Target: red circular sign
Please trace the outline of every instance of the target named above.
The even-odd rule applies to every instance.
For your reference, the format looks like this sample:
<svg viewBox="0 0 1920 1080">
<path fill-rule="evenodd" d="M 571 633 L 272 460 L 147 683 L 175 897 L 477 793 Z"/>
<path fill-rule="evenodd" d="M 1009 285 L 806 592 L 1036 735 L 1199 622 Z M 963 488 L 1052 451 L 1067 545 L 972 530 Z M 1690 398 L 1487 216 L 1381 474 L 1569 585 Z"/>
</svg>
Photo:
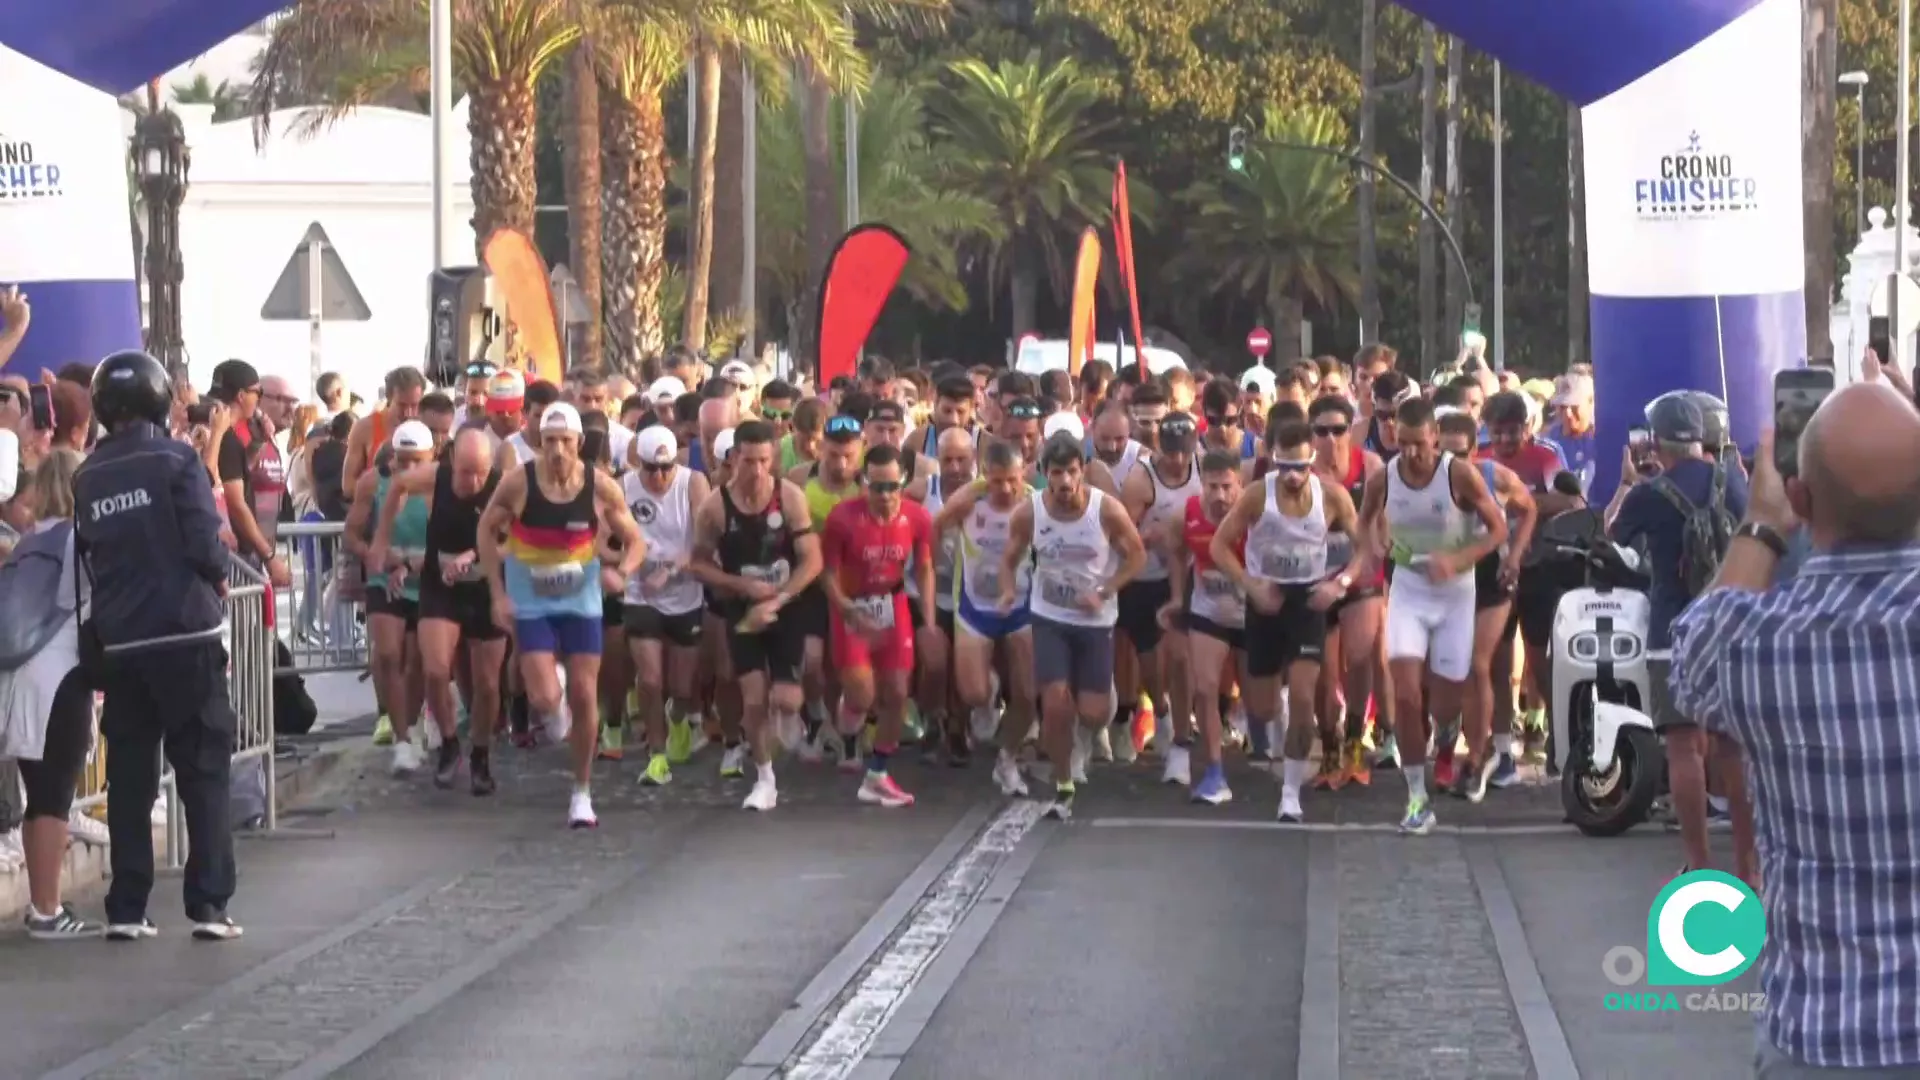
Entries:
<svg viewBox="0 0 1920 1080">
<path fill-rule="evenodd" d="M 1272 338 L 1270 332 L 1263 327 L 1257 327 L 1249 331 L 1246 340 L 1246 345 L 1249 352 L 1257 358 L 1263 358 L 1270 352 L 1272 345 Z"/>
</svg>

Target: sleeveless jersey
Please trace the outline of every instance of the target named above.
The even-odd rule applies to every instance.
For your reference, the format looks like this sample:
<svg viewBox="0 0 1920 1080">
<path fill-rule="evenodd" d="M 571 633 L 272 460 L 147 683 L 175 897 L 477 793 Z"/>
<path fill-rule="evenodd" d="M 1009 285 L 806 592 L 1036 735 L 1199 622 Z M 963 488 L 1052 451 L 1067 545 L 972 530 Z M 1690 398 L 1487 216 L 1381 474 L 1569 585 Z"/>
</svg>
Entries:
<svg viewBox="0 0 1920 1080">
<path fill-rule="evenodd" d="M 1207 518 L 1201 496 L 1189 496 L 1184 512 L 1184 537 L 1187 550 L 1192 560 L 1194 573 L 1187 603 L 1190 614 L 1227 628 L 1240 628 L 1244 626 L 1246 610 L 1245 594 L 1234 580 L 1214 565 L 1211 553 L 1211 544 L 1217 530 L 1217 524 Z M 1243 536 L 1239 552 L 1243 562 L 1245 558 L 1245 540 Z"/>
<path fill-rule="evenodd" d="M 1246 540 L 1246 550 L 1250 559 L 1249 574 L 1260 580 L 1292 585 L 1315 583 L 1328 577 L 1329 539 L 1321 479 L 1309 473 L 1309 504 L 1304 514 L 1298 518 L 1287 515 L 1282 508 L 1276 473 L 1265 477 L 1265 508 L 1249 530 Z"/>
<path fill-rule="evenodd" d="M 1432 554 L 1457 547 L 1471 536 L 1472 523 L 1458 506 L 1451 488 L 1450 473 L 1453 455 L 1442 452 L 1434 475 L 1425 486 L 1414 488 L 1403 478 L 1403 461 L 1397 461 L 1389 468 L 1385 510 L 1390 538 L 1390 558 L 1396 565 L 1415 566 Z M 1463 583 L 1468 590 L 1472 589 L 1472 575 L 1462 575 L 1448 584 Z"/>
<path fill-rule="evenodd" d="M 715 552 L 721 567 L 728 574 L 780 587 L 790 580 L 796 560 L 793 532 L 781 512 L 780 499 L 781 488 L 777 482 L 766 506 L 754 512 L 743 512 L 735 502 L 731 491 L 726 487 L 720 488 L 724 515 L 722 533 Z M 744 612 L 749 604 L 742 596 L 722 594 L 721 604 L 730 615 Z"/>
<path fill-rule="evenodd" d="M 666 492 L 657 495 L 646 489 L 642 472 L 630 471 L 622 478 L 623 495 L 646 542 L 646 558 L 625 588 L 624 599 L 627 604 L 650 607 L 666 615 L 682 615 L 700 608 L 703 598 L 700 582 L 682 566 L 673 572 L 658 590 L 650 590 L 647 583 L 665 567 L 685 563 L 691 553 L 693 509 L 690 504 L 689 487 L 692 469 L 676 467 Z"/>
<path fill-rule="evenodd" d="M 955 531 L 951 530 L 934 539 L 935 603 L 937 610 L 952 611 L 954 606 L 955 567 L 958 555 L 959 537 Z M 940 474 L 930 475 L 926 497 L 922 503 L 930 517 L 937 516 L 944 504 Z M 916 574 L 909 572 L 905 584 L 907 595 L 919 600 Z"/>
<path fill-rule="evenodd" d="M 440 580 L 440 559 L 453 557 L 476 550 L 479 519 L 495 492 L 500 476 L 498 466 L 494 468 L 483 488 L 470 499 L 462 499 L 453 492 L 451 463 L 443 461 L 436 472 L 435 489 L 425 528 L 426 574 L 437 584 Z M 484 583 L 477 558 L 455 585 L 478 585 Z"/>
<path fill-rule="evenodd" d="M 816 461 L 811 467 L 803 491 L 805 495 L 811 522 L 811 530 L 817 534 L 823 532 L 827 518 L 834 508 L 846 500 L 860 496 L 863 492 L 862 486 L 857 479 L 839 491 L 829 490 L 821 480 L 819 465 Z"/>
<path fill-rule="evenodd" d="M 1003 511 L 993 507 L 984 492 L 975 501 L 973 509 L 961 523 L 957 531 L 961 548 L 960 568 L 957 587 L 964 590 L 968 603 L 974 608 L 985 611 L 996 611 L 1003 585 L 1002 565 L 1009 540 L 1010 522 L 1019 502 Z M 1026 607 L 1031 584 L 1031 560 L 1022 560 L 1015 583 L 1015 604 L 1012 610 L 1018 612 Z M 976 487 L 984 489 L 985 481 L 976 480 Z M 1032 498 L 1030 489 L 1022 498 Z"/>
<path fill-rule="evenodd" d="M 1153 497 L 1138 526 L 1142 537 L 1156 537 L 1163 532 L 1168 522 L 1175 520 L 1183 513 L 1187 500 L 1199 493 L 1201 486 L 1197 460 L 1190 461 L 1185 480 L 1177 486 L 1166 485 L 1159 473 L 1156 462 L 1144 460 L 1140 470 L 1147 476 Z M 1144 581 L 1162 581 L 1167 579 L 1169 571 L 1155 544 L 1149 542 L 1147 561 L 1137 580 Z"/>
<path fill-rule="evenodd" d="M 1047 510 L 1044 491 L 1037 491 L 1030 496 L 1034 519 L 1033 546 L 1035 567 L 1029 607 L 1033 614 L 1060 623 L 1093 627 L 1111 627 L 1117 622 L 1117 600 L 1109 593 L 1097 613 L 1088 613 L 1077 602 L 1110 579 L 1117 558 L 1099 517 L 1106 494 L 1089 486 L 1086 506 L 1078 517 L 1070 521 L 1059 521 Z"/>
<path fill-rule="evenodd" d="M 541 490 L 535 463 L 524 465 L 527 486 L 525 507 L 510 527 L 504 571 L 506 589 L 520 619 L 556 616 L 601 617 L 603 606 L 599 576 L 601 567 L 595 544 L 598 522 L 594 491 L 594 468 L 585 464 L 580 491 L 565 503 L 555 503 Z"/>
</svg>

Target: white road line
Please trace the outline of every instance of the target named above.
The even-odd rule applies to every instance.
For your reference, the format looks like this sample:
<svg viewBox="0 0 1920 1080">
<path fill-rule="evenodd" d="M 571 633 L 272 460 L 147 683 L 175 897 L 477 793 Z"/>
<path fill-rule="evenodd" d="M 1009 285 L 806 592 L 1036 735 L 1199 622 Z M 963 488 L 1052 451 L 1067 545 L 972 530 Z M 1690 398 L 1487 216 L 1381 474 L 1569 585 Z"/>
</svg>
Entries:
<svg viewBox="0 0 1920 1080">
<path fill-rule="evenodd" d="M 995 870 L 1043 815 L 1046 804 L 1036 800 L 1017 800 L 1001 812 L 953 862 L 892 943 L 882 953 L 816 1040 L 804 1049 L 778 1074 L 791 1080 L 844 1080 L 857 1069 L 886 1025 L 951 939 L 956 929 L 991 882 Z"/>
<path fill-rule="evenodd" d="M 1346 823 L 1312 822 L 1300 824 L 1257 820 L 1225 819 L 1108 817 L 1089 820 L 1088 825 L 1105 828 L 1153 828 L 1292 832 L 1297 833 L 1388 834 L 1400 832 L 1396 824 L 1386 822 L 1372 823 Z M 1580 835 L 1573 826 L 1566 824 L 1528 824 L 1469 826 L 1438 824 L 1433 827 L 1432 834 L 1468 837 L 1510 835 L 1561 835 L 1575 838 Z M 1665 836 L 1661 830 L 1651 829 L 1626 834 L 1630 836 Z"/>
</svg>

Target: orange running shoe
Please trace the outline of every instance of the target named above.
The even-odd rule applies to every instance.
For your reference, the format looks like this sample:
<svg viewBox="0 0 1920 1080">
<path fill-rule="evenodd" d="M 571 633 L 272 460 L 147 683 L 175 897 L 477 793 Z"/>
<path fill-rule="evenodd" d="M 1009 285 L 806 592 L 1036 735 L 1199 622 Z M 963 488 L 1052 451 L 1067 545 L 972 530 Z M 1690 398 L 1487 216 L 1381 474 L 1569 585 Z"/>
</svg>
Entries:
<svg viewBox="0 0 1920 1080">
<path fill-rule="evenodd" d="M 1363 786 L 1371 786 L 1371 770 L 1367 760 L 1364 746 L 1355 742 L 1346 749 L 1347 764 L 1343 774 L 1346 781 Z"/>
</svg>

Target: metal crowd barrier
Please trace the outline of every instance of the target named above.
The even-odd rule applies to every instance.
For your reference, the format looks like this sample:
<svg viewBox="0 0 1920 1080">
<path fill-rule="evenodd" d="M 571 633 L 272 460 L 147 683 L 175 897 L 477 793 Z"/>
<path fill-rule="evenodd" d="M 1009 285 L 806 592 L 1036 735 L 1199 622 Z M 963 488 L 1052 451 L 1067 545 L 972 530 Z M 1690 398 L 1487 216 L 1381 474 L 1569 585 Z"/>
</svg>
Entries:
<svg viewBox="0 0 1920 1080">
<path fill-rule="evenodd" d="M 291 659 L 291 665 L 275 664 L 277 668 L 305 675 L 336 672 L 366 672 L 368 665 L 368 636 L 365 629 L 364 584 L 358 560 L 345 550 L 343 522 L 318 521 L 280 524 L 276 538 L 292 576 L 277 634 Z"/>
</svg>

